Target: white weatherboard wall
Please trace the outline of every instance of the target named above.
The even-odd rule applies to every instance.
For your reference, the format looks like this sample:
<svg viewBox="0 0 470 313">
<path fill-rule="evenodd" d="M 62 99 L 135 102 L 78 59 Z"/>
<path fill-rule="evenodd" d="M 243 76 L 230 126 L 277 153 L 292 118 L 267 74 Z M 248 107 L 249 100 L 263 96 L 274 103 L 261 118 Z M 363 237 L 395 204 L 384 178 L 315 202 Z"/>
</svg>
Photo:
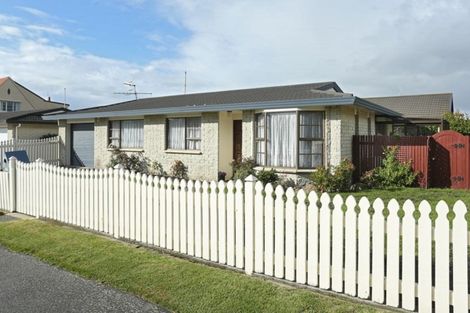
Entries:
<svg viewBox="0 0 470 313">
<path fill-rule="evenodd" d="M 0 204 L 11 204 L 6 209 L 42 218 L 47 218 L 131 240 L 242 269 L 248 274 L 257 273 L 374 301 L 388 306 L 431 313 L 433 305 L 437 312 L 468 312 L 469 305 L 468 282 L 468 224 L 465 218 L 468 209 L 462 201 L 457 201 L 451 210 L 443 200 L 436 206 L 437 216 L 434 228 L 430 218 L 431 206 L 425 200 L 416 207 L 410 200 L 401 205 L 394 199 L 386 205 L 379 198 L 372 203 L 365 196 L 358 201 L 351 195 L 345 199 L 336 194 L 333 199 L 327 194 L 308 193 L 264 185 L 250 177 L 245 181 L 227 182 L 189 181 L 143 175 L 121 170 L 105 169 L 68 169 L 42 163 L 22 164 L 13 162 L 10 174 L 0 173 Z M 451 227 L 447 216 L 450 211 L 455 215 Z M 416 221 L 413 215 L 418 209 L 421 217 Z M 7 199 L 8 195 L 15 195 L 16 202 Z M 389 213 L 386 218 L 383 213 L 386 207 Z M 398 217 L 402 209 L 405 216 Z"/>
</svg>

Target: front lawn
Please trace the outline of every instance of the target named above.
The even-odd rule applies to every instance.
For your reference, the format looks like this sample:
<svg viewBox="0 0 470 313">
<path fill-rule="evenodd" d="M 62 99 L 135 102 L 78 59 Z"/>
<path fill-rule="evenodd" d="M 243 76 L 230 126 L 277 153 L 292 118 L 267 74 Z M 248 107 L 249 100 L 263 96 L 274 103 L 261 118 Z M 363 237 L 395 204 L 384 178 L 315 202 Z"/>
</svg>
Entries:
<svg viewBox="0 0 470 313">
<path fill-rule="evenodd" d="M 434 188 L 430 189 L 416 188 L 400 188 L 398 189 L 373 189 L 354 192 L 350 192 L 340 193 L 345 197 L 352 194 L 358 201 L 360 197 L 365 196 L 372 202 L 377 198 L 381 198 L 385 203 L 394 198 L 401 204 L 408 199 L 412 200 L 417 205 L 423 200 L 428 200 L 433 207 L 438 203 L 439 200 L 445 200 L 450 207 L 458 200 L 462 200 L 470 209 L 470 191 L 465 190 L 445 189 L 440 189 Z"/>
<path fill-rule="evenodd" d="M 35 220 L 20 220 L 0 224 L 0 244 L 12 250 L 33 255 L 46 262 L 76 273 L 84 277 L 98 281 L 124 291 L 132 293 L 168 309 L 179 312 L 381 312 L 385 309 L 322 294 L 304 289 L 292 288 L 259 278 L 249 276 L 226 269 L 220 269 L 174 257 L 149 249 L 125 243 L 53 223 Z"/>
</svg>

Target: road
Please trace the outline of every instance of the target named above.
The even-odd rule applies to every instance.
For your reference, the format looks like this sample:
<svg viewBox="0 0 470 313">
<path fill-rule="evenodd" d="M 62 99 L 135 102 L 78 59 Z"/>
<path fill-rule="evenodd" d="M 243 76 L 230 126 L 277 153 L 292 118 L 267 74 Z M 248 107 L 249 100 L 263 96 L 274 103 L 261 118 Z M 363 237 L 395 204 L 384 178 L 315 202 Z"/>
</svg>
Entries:
<svg viewBox="0 0 470 313">
<path fill-rule="evenodd" d="M 0 246 L 0 313 L 21 313 L 26 312 L 35 313 L 46 312 L 51 313 L 58 312 L 62 313 L 67 312 L 124 312 L 128 313 L 135 312 L 169 312 L 134 296 L 82 278 L 68 272 L 44 263 L 31 256 L 11 252 Z"/>
</svg>

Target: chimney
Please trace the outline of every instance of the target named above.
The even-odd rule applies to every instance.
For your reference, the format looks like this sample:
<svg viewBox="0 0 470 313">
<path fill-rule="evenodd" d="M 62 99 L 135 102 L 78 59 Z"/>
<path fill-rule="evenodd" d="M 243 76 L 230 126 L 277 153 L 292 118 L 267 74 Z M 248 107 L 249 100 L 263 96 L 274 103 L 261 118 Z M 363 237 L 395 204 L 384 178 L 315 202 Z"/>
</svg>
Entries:
<svg viewBox="0 0 470 313">
<path fill-rule="evenodd" d="M 47 101 L 50 102 L 51 101 L 51 97 L 49 96 Z"/>
</svg>

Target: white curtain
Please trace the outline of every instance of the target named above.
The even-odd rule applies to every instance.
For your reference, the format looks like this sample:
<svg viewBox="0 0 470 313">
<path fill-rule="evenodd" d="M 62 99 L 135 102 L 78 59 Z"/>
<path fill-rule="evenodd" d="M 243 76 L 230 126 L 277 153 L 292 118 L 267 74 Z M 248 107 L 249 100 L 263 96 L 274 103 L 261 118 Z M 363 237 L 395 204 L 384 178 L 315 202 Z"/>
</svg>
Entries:
<svg viewBox="0 0 470 313">
<path fill-rule="evenodd" d="M 120 148 L 120 121 L 112 121 L 111 124 L 110 144 L 111 145 L 114 147 L 119 148 Z"/>
<path fill-rule="evenodd" d="M 183 118 L 177 118 L 175 119 L 169 119 L 168 122 L 168 140 L 167 144 L 169 149 L 185 150 L 185 119 Z"/>
<path fill-rule="evenodd" d="M 285 113 L 271 113 L 267 115 L 268 136 L 267 151 L 268 165 L 278 167 L 295 167 L 296 161 L 296 112 L 287 112 Z"/>
<path fill-rule="evenodd" d="M 129 120 L 127 121 L 121 121 L 121 148 L 143 148 L 144 140 L 144 135 L 143 128 L 144 124 L 143 120 Z"/>
<path fill-rule="evenodd" d="M 187 118 L 186 121 L 186 148 L 189 150 L 200 150 L 201 128 L 201 119 L 200 117 L 196 117 L 194 118 Z"/>
</svg>

